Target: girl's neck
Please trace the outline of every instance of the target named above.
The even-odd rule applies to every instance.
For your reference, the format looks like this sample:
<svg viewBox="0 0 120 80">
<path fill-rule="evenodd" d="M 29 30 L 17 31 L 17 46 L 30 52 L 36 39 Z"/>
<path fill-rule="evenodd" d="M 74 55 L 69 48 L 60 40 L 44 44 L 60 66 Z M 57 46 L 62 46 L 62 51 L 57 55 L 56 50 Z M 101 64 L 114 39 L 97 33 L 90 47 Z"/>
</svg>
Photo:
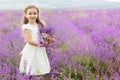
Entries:
<svg viewBox="0 0 120 80">
<path fill-rule="evenodd" d="M 35 22 L 28 22 L 28 24 L 34 25 L 38 24 Z"/>
</svg>

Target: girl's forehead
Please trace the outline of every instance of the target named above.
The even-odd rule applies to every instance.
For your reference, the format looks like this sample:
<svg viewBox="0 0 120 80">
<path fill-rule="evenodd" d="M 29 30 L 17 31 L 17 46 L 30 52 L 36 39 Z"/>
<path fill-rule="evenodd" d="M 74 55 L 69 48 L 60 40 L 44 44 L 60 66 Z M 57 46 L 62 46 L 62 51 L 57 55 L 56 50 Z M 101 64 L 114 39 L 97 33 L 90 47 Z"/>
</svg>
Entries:
<svg viewBox="0 0 120 80">
<path fill-rule="evenodd" d="M 35 8 L 31 8 L 27 9 L 27 12 L 37 12 L 37 9 Z"/>
</svg>

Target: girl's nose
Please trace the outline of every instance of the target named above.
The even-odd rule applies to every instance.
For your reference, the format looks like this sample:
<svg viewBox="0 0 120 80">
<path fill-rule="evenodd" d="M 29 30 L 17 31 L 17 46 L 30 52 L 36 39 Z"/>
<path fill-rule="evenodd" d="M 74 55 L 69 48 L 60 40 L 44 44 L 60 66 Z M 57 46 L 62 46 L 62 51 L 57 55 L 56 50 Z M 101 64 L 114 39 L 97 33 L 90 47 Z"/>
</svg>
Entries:
<svg viewBox="0 0 120 80">
<path fill-rule="evenodd" d="M 34 16 L 34 14 L 31 15 Z"/>
</svg>

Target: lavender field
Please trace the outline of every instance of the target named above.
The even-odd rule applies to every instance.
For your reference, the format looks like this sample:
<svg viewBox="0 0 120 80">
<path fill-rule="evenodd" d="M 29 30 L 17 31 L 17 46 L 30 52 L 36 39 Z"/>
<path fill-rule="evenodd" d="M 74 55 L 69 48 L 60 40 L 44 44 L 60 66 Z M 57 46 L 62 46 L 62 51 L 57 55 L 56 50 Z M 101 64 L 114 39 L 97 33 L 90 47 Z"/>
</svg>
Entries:
<svg viewBox="0 0 120 80">
<path fill-rule="evenodd" d="M 41 16 L 45 21 L 47 23 L 48 27 L 53 27 L 54 29 L 54 34 L 56 41 L 56 42 L 51 45 L 52 46 L 47 47 L 47 51 L 50 62 L 50 64 L 52 69 L 49 75 L 46 76 L 45 80 L 120 80 L 120 9 L 116 9 L 90 10 L 84 10 L 82 9 L 78 10 L 73 9 L 75 10 L 43 10 Z M 19 73 L 20 54 L 21 51 L 24 46 L 23 38 L 21 34 L 21 20 L 23 15 L 22 11 L 0 11 L 0 80 L 29 80 L 29 75 L 23 75 Z M 37 78 L 36 77 L 32 77 L 33 80 L 37 80 Z"/>
</svg>

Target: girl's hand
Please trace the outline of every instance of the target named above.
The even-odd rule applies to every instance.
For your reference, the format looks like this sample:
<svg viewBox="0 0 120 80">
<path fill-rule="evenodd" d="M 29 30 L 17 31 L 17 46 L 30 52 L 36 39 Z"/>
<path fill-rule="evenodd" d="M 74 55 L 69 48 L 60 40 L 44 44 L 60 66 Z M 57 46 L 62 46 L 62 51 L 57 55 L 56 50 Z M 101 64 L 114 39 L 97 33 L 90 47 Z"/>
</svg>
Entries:
<svg viewBox="0 0 120 80">
<path fill-rule="evenodd" d="M 52 44 L 47 44 L 47 46 L 50 46 Z"/>
<path fill-rule="evenodd" d="M 50 42 L 52 43 L 55 42 L 55 38 L 51 37 L 53 38 L 50 38 Z"/>
<path fill-rule="evenodd" d="M 40 44 L 40 47 L 44 47 L 44 45 L 42 44 Z"/>
</svg>

